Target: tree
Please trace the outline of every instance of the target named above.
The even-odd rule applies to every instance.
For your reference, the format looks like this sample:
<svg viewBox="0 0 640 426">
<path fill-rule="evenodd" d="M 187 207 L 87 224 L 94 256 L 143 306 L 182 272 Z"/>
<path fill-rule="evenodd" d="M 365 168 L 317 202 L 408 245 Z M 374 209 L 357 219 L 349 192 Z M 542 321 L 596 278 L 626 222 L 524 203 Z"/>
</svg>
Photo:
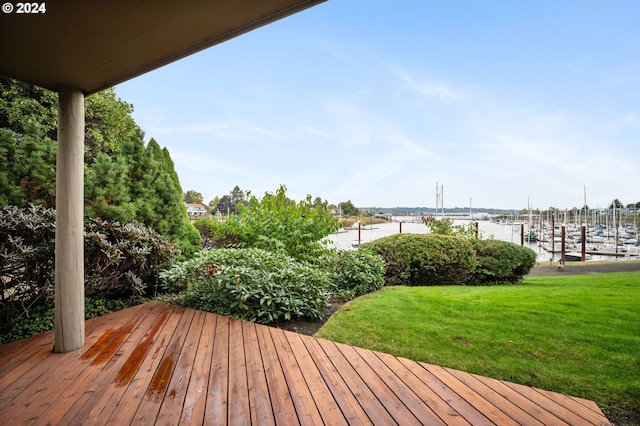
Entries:
<svg viewBox="0 0 640 426">
<path fill-rule="evenodd" d="M 617 198 L 610 204 L 609 208 L 612 209 L 614 208 L 619 209 L 624 207 L 623 203 L 618 199 Z"/>
<path fill-rule="evenodd" d="M 183 199 L 185 203 L 199 204 L 203 203 L 203 198 L 202 194 L 194 190 L 188 190 L 187 192 L 183 194 Z"/>
<path fill-rule="evenodd" d="M 222 214 L 228 214 L 226 215 L 236 214 L 237 212 L 236 206 L 232 202 L 230 195 L 225 195 L 221 198 L 220 198 L 215 208 Z"/>
<path fill-rule="evenodd" d="M 200 247 L 199 233 L 188 221 L 178 177 L 168 151 L 162 148 L 152 139 L 145 148 L 144 134 L 131 117 L 133 107 L 117 98 L 112 88 L 85 98 L 86 120 L 85 151 L 85 212 L 88 218 L 100 218 L 125 223 L 135 219 L 167 237 L 180 246 L 186 255 Z M 28 202 L 46 207 L 55 207 L 57 112 L 58 97 L 54 92 L 0 76 L 0 205 L 12 205 L 23 207 Z"/>
<path fill-rule="evenodd" d="M 339 203 L 338 207 L 343 215 L 348 216 L 358 215 L 358 211 L 356 208 L 350 200 L 347 200 L 349 201 Z"/>
<path fill-rule="evenodd" d="M 240 204 L 245 204 L 247 200 L 246 195 L 247 194 L 238 187 L 240 186 L 235 186 L 229 195 L 230 195 L 231 202 L 232 202 L 234 206 L 238 206 Z"/>
<path fill-rule="evenodd" d="M 211 210 L 215 210 L 220 200 L 221 199 L 217 196 L 208 203 L 210 204 L 208 204 L 211 209 Z"/>
<path fill-rule="evenodd" d="M 297 259 L 309 260 L 312 255 L 322 248 L 321 240 L 339 228 L 337 220 L 330 212 L 326 202 L 320 205 L 314 205 L 310 195 L 300 202 L 290 199 L 286 195 L 286 187 L 281 185 L 275 193 L 265 193 L 261 199 L 251 195 L 246 205 L 239 204 L 240 214 L 230 220 L 230 225 L 236 235 L 240 235 L 242 239 L 248 246 L 271 250 L 284 250 L 288 255 Z"/>
<path fill-rule="evenodd" d="M 133 105 L 127 103 L 116 97 L 114 89 L 110 88 L 85 98 L 85 162 L 91 164 L 100 152 L 110 154 L 118 149 L 123 141 L 136 135 L 140 130 L 131 115 L 133 111 Z"/>
</svg>

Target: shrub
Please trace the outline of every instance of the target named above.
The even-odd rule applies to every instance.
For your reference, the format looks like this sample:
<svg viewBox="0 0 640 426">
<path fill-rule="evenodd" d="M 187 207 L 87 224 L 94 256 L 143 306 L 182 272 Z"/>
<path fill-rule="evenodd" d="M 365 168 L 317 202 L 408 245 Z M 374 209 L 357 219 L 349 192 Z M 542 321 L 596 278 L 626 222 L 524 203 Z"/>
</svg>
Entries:
<svg viewBox="0 0 640 426">
<path fill-rule="evenodd" d="M 265 193 L 261 199 L 251 195 L 246 204 L 238 204 L 239 215 L 230 217 L 228 223 L 234 234 L 240 235 L 246 247 L 252 247 L 270 250 L 283 250 L 290 256 L 299 260 L 311 261 L 324 248 L 322 240 L 333 232 L 339 229 L 338 221 L 331 213 L 327 203 L 314 203 L 310 195 L 300 202 L 296 202 L 286 196 L 286 187 L 281 186 L 275 193 Z"/>
<path fill-rule="evenodd" d="M 331 272 L 331 283 L 334 295 L 341 298 L 349 300 L 361 295 L 378 290 L 384 286 L 385 263 L 380 256 L 367 249 L 363 248 L 358 250 L 341 250 L 336 253 Z"/>
<path fill-rule="evenodd" d="M 145 225 L 134 221 L 124 224 L 97 219 L 85 224 L 85 296 L 96 298 L 124 298 L 154 293 L 158 270 L 169 268 L 179 254 L 179 249 L 165 237 Z"/>
<path fill-rule="evenodd" d="M 328 294 L 329 276 L 306 263 L 297 261 L 282 252 L 251 248 L 245 249 L 223 249 L 199 252 L 193 259 L 178 264 L 160 275 L 168 289 L 173 290 L 180 289 L 184 290 L 182 294 L 169 300 L 185 306 L 265 324 L 270 324 L 282 319 L 303 318 L 320 319 L 328 305 Z"/>
<path fill-rule="evenodd" d="M 53 306 L 55 253 L 55 210 L 32 205 L 25 209 L 11 206 L 0 209 L 0 320 L 0 332 L 4 333 L 13 327 L 14 323 L 38 316 Z M 125 224 L 95 220 L 85 225 L 85 296 L 92 298 L 129 298 L 147 293 L 155 283 L 158 270 L 169 267 L 178 253 L 178 248 L 167 239 L 146 226 L 136 222 Z"/>
<path fill-rule="evenodd" d="M 21 208 L 10 206 L 0 209 L 0 307 L 1 331 L 6 331 L 17 318 L 31 316 L 31 311 L 38 307 L 53 303 L 54 282 L 55 220 L 55 210 L 31 205 L 26 208 Z"/>
<path fill-rule="evenodd" d="M 474 249 L 476 252 L 476 267 L 467 280 L 467 284 L 472 285 L 484 285 L 508 283 L 515 284 L 519 283 L 522 279 L 534 267 L 536 260 L 536 255 L 534 251 L 527 247 L 523 247 L 514 243 L 496 240 L 474 241 Z"/>
<path fill-rule="evenodd" d="M 226 223 L 211 219 L 199 219 L 193 223 L 194 227 L 199 231 L 201 237 L 204 250 L 208 250 L 224 248 L 239 248 L 243 246 L 242 237 L 237 233 Z"/>
<path fill-rule="evenodd" d="M 475 265 L 475 253 L 470 242 L 458 237 L 446 235 L 422 234 L 396 234 L 363 244 L 362 247 L 368 248 L 381 256 L 386 263 L 385 284 L 393 285 L 423 286 L 457 284 L 462 284 Z"/>
</svg>

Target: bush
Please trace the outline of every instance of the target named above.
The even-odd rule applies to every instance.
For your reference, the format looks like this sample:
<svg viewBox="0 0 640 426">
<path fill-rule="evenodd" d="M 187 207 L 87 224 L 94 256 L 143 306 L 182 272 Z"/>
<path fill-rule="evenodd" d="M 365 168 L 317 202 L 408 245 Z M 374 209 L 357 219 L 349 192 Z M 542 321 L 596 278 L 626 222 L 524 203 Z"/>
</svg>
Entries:
<svg viewBox="0 0 640 426">
<path fill-rule="evenodd" d="M 55 210 L 32 205 L 25 209 L 11 206 L 0 209 L 0 320 L 0 333 L 4 333 L 13 328 L 15 323 L 34 317 L 42 316 L 45 311 L 53 306 L 55 253 Z M 169 267 L 178 253 L 178 248 L 167 239 L 146 226 L 136 222 L 125 224 L 95 220 L 85 225 L 85 295 L 91 298 L 126 299 L 148 293 L 155 284 L 158 270 Z"/>
<path fill-rule="evenodd" d="M 155 286 L 159 270 L 168 268 L 175 260 L 179 253 L 179 249 L 165 237 L 146 226 L 135 221 L 124 224 L 97 219 L 85 224 L 85 296 L 95 298 L 125 298 L 155 293 Z"/>
<path fill-rule="evenodd" d="M 178 264 L 160 275 L 169 290 L 183 290 L 183 294 L 168 299 L 185 306 L 264 324 L 271 324 L 283 319 L 302 318 L 320 319 L 328 305 L 328 294 L 329 276 L 318 269 L 292 258 L 281 252 L 252 248 L 246 249 L 223 249 L 199 252 L 193 259 Z"/>
<path fill-rule="evenodd" d="M 5 332 L 17 318 L 31 317 L 31 311 L 41 306 L 53 304 L 55 252 L 55 210 L 31 205 L 25 209 L 11 206 L 0 209 L 0 305 L 1 331 Z"/>
<path fill-rule="evenodd" d="M 385 284 L 391 285 L 426 286 L 438 285 L 461 284 L 473 269 L 475 265 L 475 253 L 471 243 L 459 237 L 445 235 L 423 234 L 396 234 L 361 245 L 370 249 L 381 256 L 386 263 Z"/>
<path fill-rule="evenodd" d="M 243 246 L 242 237 L 237 233 L 226 223 L 211 219 L 199 219 L 193 223 L 194 227 L 199 231 L 202 241 L 203 249 L 208 250 L 224 248 L 239 248 Z"/>
<path fill-rule="evenodd" d="M 331 272 L 332 289 L 335 296 L 348 300 L 377 290 L 384 286 L 385 264 L 381 257 L 370 250 L 364 248 L 357 250 L 341 250 L 336 253 L 334 262 Z"/>
<path fill-rule="evenodd" d="M 231 228 L 233 234 L 240 235 L 245 247 L 252 247 L 270 250 L 282 250 L 288 255 L 296 259 L 312 262 L 314 257 L 325 248 L 322 239 L 339 229 L 338 221 L 332 214 L 326 202 L 318 204 L 313 202 L 310 195 L 299 202 L 289 199 L 286 195 L 286 187 L 281 186 L 275 193 L 265 193 L 261 200 L 252 195 L 245 204 L 239 204 L 239 215 L 230 217 L 227 223 Z"/>
<path fill-rule="evenodd" d="M 535 264 L 536 260 L 536 255 L 534 251 L 527 247 L 523 247 L 514 243 L 496 240 L 486 240 L 474 242 L 474 249 L 476 252 L 476 267 L 467 280 L 467 284 L 472 285 L 482 285 L 501 284 L 505 283 L 516 284 L 520 282 L 526 274 L 528 274 Z"/>
</svg>

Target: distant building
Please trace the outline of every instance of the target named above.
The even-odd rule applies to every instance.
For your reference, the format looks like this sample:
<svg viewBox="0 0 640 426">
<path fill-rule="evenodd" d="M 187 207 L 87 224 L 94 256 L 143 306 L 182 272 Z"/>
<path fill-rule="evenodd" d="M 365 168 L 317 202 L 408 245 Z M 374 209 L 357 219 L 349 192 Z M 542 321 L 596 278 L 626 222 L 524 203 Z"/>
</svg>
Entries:
<svg viewBox="0 0 640 426">
<path fill-rule="evenodd" d="M 208 206 L 204 204 L 184 203 L 186 208 L 188 219 L 191 221 L 193 221 L 204 218 L 210 218 L 210 210 Z"/>
</svg>

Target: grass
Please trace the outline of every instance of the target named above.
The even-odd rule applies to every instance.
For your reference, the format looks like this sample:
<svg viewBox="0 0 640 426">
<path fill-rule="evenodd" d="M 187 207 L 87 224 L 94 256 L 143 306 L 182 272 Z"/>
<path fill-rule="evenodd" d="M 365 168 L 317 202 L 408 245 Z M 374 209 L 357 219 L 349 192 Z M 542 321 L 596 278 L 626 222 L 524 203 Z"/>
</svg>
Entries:
<svg viewBox="0 0 640 426">
<path fill-rule="evenodd" d="M 611 412 L 640 413 L 640 272 L 551 277 L 529 277 L 519 286 L 467 287 L 461 286 L 433 287 L 390 287 L 357 299 L 347 304 L 325 324 L 315 336 L 416 360 L 593 400 Z"/>
</svg>

